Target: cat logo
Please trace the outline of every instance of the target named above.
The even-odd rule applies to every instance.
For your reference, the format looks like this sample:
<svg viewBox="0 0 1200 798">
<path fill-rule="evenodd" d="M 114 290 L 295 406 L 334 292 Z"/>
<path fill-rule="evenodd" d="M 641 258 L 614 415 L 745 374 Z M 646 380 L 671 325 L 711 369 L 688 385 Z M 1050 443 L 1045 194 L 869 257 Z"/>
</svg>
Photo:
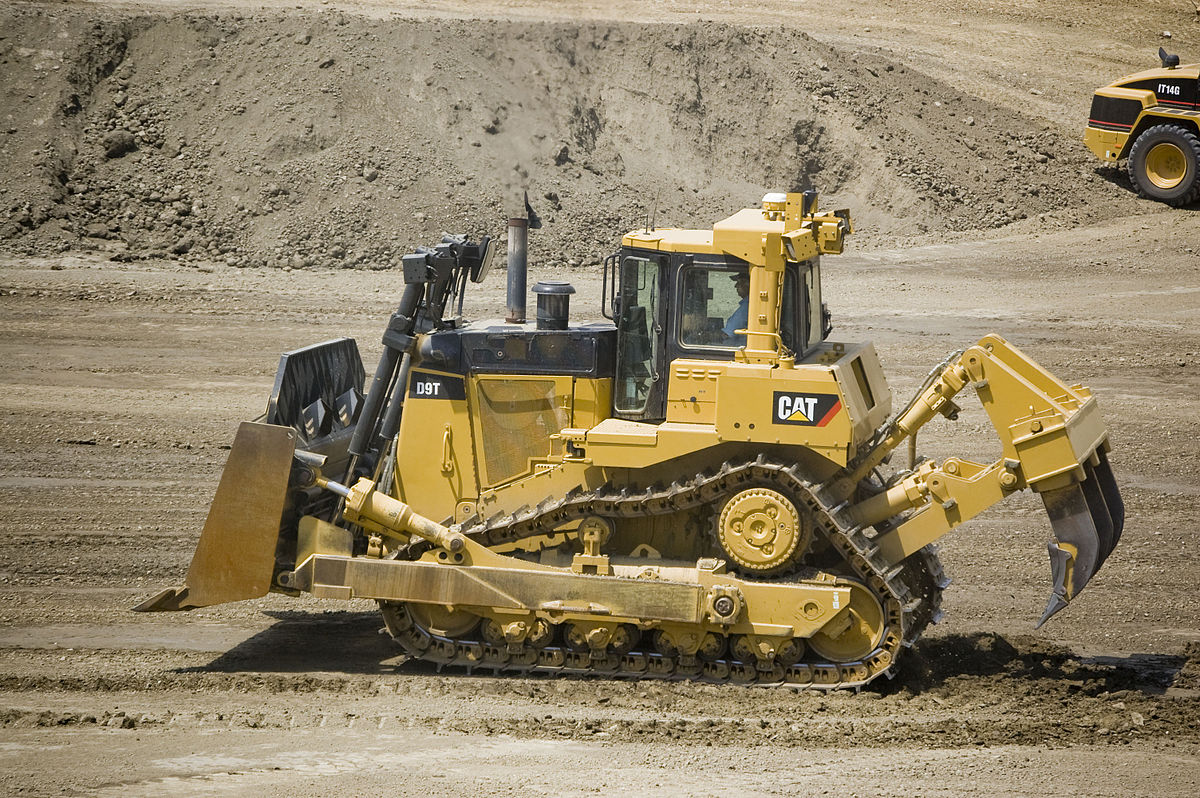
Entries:
<svg viewBox="0 0 1200 798">
<path fill-rule="evenodd" d="M 776 391 L 773 396 L 773 423 L 823 427 L 829 423 L 841 408 L 841 401 L 837 394 L 805 394 Z"/>
</svg>

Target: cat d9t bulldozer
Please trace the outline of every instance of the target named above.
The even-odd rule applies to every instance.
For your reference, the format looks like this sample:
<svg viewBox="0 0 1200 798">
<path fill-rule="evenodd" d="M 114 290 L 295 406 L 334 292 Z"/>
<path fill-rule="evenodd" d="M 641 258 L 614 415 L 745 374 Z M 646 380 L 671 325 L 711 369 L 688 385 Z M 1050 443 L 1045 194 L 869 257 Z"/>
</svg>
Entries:
<svg viewBox="0 0 1200 798">
<path fill-rule="evenodd" d="M 945 360 L 898 413 L 872 344 L 834 342 L 821 294 L 820 255 L 840 253 L 852 228 L 848 211 L 818 212 L 815 194 L 773 194 L 705 230 L 647 229 L 629 233 L 604 266 L 601 323 L 569 323 L 567 284 L 538 283 L 538 324 L 462 322 L 462 293 L 487 272 L 495 242 L 453 237 L 404 257 L 405 293 L 383 336 L 384 352 L 369 385 L 354 341 L 342 338 L 283 355 L 264 422 L 241 424 L 183 587 L 166 590 L 137 609 L 181 610 L 278 593 L 378 601 L 388 630 L 411 657 L 468 668 L 838 688 L 861 686 L 893 672 L 902 653 L 938 615 L 944 576 L 933 543 L 952 529 L 1017 491 L 1030 488 L 1043 498 L 1054 533 L 1049 545 L 1053 590 L 1042 622 L 1078 595 L 1117 543 L 1123 524 L 1122 501 L 1107 460 L 1108 440 L 1095 400 L 1085 387 L 1065 385 L 995 334 Z M 888 466 L 889 456 L 935 416 L 956 417 L 955 395 L 969 386 L 980 397 L 1003 448 L 995 463 L 917 459 L 901 469 Z M 525 240 L 509 232 L 510 264 Z"/>
</svg>

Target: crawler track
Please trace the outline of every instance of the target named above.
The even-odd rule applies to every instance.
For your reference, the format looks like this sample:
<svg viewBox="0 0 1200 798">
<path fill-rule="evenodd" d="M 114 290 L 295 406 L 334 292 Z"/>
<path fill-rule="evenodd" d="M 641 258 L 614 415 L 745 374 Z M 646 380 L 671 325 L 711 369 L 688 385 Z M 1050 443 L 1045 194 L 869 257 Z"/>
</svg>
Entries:
<svg viewBox="0 0 1200 798">
<path fill-rule="evenodd" d="M 568 522 L 593 515 L 616 519 L 673 513 L 713 503 L 733 491 L 748 485 L 772 484 L 803 502 L 812 517 L 816 533 L 837 550 L 848 573 L 869 587 L 884 608 L 884 632 L 880 645 L 865 658 L 851 662 L 824 662 L 809 651 L 806 659 L 792 666 L 739 661 L 731 657 L 710 661 L 638 650 L 597 660 L 591 653 L 573 651 L 559 644 L 538 648 L 527 645 L 515 652 L 472 639 L 452 639 L 430 633 L 416 624 L 403 604 L 381 604 L 388 630 L 409 655 L 441 665 L 509 672 L 551 672 L 637 679 L 670 679 L 822 689 L 858 688 L 892 672 L 903 648 L 913 645 L 927 625 L 939 619 L 941 591 L 948 583 L 932 546 L 898 564 L 883 562 L 872 539 L 879 533 L 851 525 L 843 515 L 844 504 L 831 506 L 820 485 L 807 481 L 796 466 L 760 457 L 752 462 L 724 463 L 719 470 L 642 491 L 603 489 L 594 493 L 578 492 L 463 528 L 462 532 L 490 546 L 548 533 Z"/>
</svg>

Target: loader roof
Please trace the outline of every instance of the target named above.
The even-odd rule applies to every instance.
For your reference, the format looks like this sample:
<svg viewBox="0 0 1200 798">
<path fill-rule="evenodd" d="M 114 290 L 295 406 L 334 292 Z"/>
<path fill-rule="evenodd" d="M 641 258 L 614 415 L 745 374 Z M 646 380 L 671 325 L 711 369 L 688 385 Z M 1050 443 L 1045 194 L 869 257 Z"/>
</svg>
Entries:
<svg viewBox="0 0 1200 798">
<path fill-rule="evenodd" d="M 1166 79 L 1200 79 L 1200 63 L 1184 65 L 1170 69 L 1159 67 L 1128 75 L 1113 82 L 1110 86 L 1121 86 L 1146 80 Z"/>
</svg>

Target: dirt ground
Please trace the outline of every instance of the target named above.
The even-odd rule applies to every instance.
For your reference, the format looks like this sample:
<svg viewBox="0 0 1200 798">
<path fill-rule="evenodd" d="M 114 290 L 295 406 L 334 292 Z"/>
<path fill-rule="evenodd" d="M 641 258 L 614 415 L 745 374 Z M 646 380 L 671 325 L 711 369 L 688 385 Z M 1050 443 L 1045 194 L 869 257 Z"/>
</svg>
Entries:
<svg viewBox="0 0 1200 798">
<path fill-rule="evenodd" d="M 1079 141 L 1092 88 L 1153 63 L 1158 45 L 1200 60 L 1200 17 L 1189 2 L 1028 4 L 1019 2 L 874 4 L 553 2 L 409 3 L 229 3 L 2 3 L 0 8 L 0 508 L 0 792 L 15 795 L 553 795 L 620 791 L 648 795 L 1184 795 L 1200 791 L 1200 371 L 1200 213 L 1136 199 L 1121 172 L 1094 164 Z M 273 597 L 182 614 L 135 615 L 129 608 L 162 587 L 181 583 L 237 422 L 261 414 L 279 352 L 339 335 L 356 336 L 370 366 L 402 285 L 390 262 L 443 230 L 496 233 L 523 189 L 547 222 L 534 236 L 532 277 L 571 278 L 575 319 L 598 315 L 598 260 L 655 206 L 659 223 L 708 223 L 756 200 L 766 188 L 819 188 L 826 207 L 850 205 L 860 230 L 823 269 L 837 340 L 874 340 L 898 397 L 906 398 L 945 354 L 995 330 L 1060 376 L 1095 390 L 1113 439 L 1112 464 L 1128 508 L 1124 539 L 1084 594 L 1038 632 L 1031 629 L 1049 593 L 1048 522 L 1036 496 L 1016 496 L 945 539 L 946 617 L 909 653 L 896 678 L 856 694 L 442 673 L 397 655 L 370 604 Z M 959 421 L 921 435 L 924 455 L 996 456 L 985 413 L 969 404 Z M 502 314 L 503 272 L 466 297 L 470 318 Z M 109 159 L 104 137 L 126 129 L 136 149 Z"/>
</svg>

